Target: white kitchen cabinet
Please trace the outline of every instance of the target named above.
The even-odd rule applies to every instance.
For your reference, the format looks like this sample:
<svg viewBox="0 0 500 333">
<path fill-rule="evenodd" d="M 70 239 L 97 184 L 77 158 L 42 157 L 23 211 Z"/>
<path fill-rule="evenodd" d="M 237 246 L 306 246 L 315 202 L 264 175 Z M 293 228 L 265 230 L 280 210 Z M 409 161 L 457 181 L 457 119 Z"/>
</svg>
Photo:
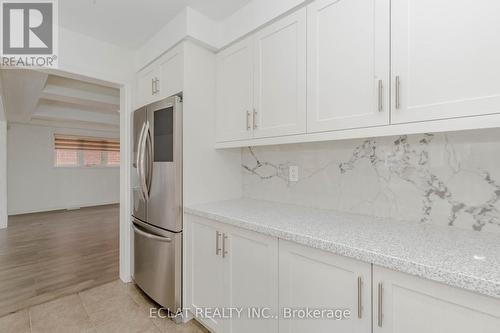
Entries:
<svg viewBox="0 0 500 333">
<path fill-rule="evenodd" d="M 255 34 L 221 51 L 217 56 L 217 118 L 216 122 L 217 142 L 221 142 L 305 133 L 306 129 L 306 10 L 303 8 L 283 19 L 278 21 L 259 31 Z"/>
<path fill-rule="evenodd" d="M 218 54 L 216 59 L 217 67 L 216 71 L 217 75 L 216 120 L 216 134 L 218 142 L 246 139 L 253 137 L 252 128 L 253 98 L 253 38 L 248 38 L 229 47 Z"/>
<path fill-rule="evenodd" d="M 159 79 L 159 72 L 157 67 L 153 66 L 148 66 L 147 68 L 137 74 L 137 93 L 136 97 L 137 101 L 136 106 L 138 107 L 146 105 L 155 101 L 156 96 L 158 92 L 155 86 Z"/>
<path fill-rule="evenodd" d="M 349 333 L 371 333 L 371 264 L 361 262 L 285 241 L 279 240 L 279 272 L 280 308 L 304 309 L 308 307 L 312 309 L 347 309 L 351 311 L 350 319 L 338 321 L 330 319 L 318 320 L 290 319 L 284 318 L 280 319 L 279 327 L 280 333 L 301 333 L 305 332 L 324 333 L 336 332 Z"/>
<path fill-rule="evenodd" d="M 308 74 L 307 87 L 308 91 L 307 124 L 308 132 L 316 132 L 365 127 L 389 124 L 390 114 L 389 98 L 390 86 L 390 65 L 389 61 L 390 39 L 390 0 L 317 0 L 307 6 L 308 44 L 308 58 L 307 62 Z"/>
<path fill-rule="evenodd" d="M 254 107 L 253 111 L 254 137 L 257 138 L 305 133 L 306 129 L 306 9 L 303 8 L 257 32 L 254 37 L 254 62 L 255 66 L 254 83 Z"/>
<path fill-rule="evenodd" d="M 185 227 L 187 246 L 187 253 L 186 260 L 188 280 L 187 292 L 188 302 L 187 306 L 194 312 L 198 309 L 203 309 L 208 308 L 213 309 L 222 307 L 224 287 L 223 282 L 223 262 L 220 255 L 220 249 L 222 238 L 220 224 L 190 215 Z M 215 332 L 223 332 L 222 328 L 223 324 L 219 318 L 208 318 L 198 317 L 198 319 Z"/>
<path fill-rule="evenodd" d="M 159 79 L 156 88 L 160 99 L 166 98 L 179 93 L 183 91 L 183 79 L 184 75 L 183 60 L 183 45 L 181 44 L 168 52 L 157 61 L 157 65 L 159 74 Z"/>
<path fill-rule="evenodd" d="M 226 227 L 223 232 L 226 238 L 226 251 L 224 265 L 225 306 L 231 308 L 243 308 L 242 317 L 224 322 L 224 333 L 247 333 L 264 332 L 269 333 L 278 332 L 278 320 L 249 318 L 247 309 L 270 309 L 261 314 L 267 316 L 279 314 L 278 303 L 278 240 L 272 237 L 237 228 Z"/>
<path fill-rule="evenodd" d="M 278 239 L 249 231 L 225 225 L 203 218 L 187 215 L 186 224 L 187 254 L 186 254 L 188 282 L 188 303 L 193 312 L 198 308 L 244 308 L 241 318 L 235 317 L 221 321 L 216 318 L 197 318 L 214 332 L 235 333 L 255 332 L 278 333 L 278 321 L 274 319 L 262 320 L 248 319 L 248 308 L 267 309 L 264 315 L 278 312 Z"/>
<path fill-rule="evenodd" d="M 373 322 L 374 333 L 441 333 L 445 332 L 462 333 L 478 332 L 483 333 L 499 333 L 500 321 L 500 304 L 498 300 L 409 275 L 374 266 L 373 271 L 373 301 L 374 305 Z"/>
<path fill-rule="evenodd" d="M 497 62 L 500 57 L 500 41 L 499 37 L 500 27 L 500 2 L 491 0 L 467 1 L 439 0 L 392 0 L 392 76 L 393 104 L 392 123 L 401 123 L 496 113 L 500 113 L 500 67 Z"/>
<path fill-rule="evenodd" d="M 137 86 L 136 107 L 144 106 L 148 104 L 174 95 L 183 91 L 183 81 L 184 75 L 183 60 L 183 43 L 170 50 L 137 74 Z"/>
</svg>

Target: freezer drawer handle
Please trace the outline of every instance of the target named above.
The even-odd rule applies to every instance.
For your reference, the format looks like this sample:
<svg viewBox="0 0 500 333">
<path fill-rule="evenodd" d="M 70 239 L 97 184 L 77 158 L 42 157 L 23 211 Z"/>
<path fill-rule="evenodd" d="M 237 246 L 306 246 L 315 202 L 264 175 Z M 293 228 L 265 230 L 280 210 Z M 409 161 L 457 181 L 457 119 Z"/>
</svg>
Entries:
<svg viewBox="0 0 500 333">
<path fill-rule="evenodd" d="M 172 240 L 171 238 L 163 237 L 147 233 L 141 230 L 134 226 L 132 226 L 133 230 L 138 234 L 148 238 L 162 242 L 172 242 Z"/>
</svg>

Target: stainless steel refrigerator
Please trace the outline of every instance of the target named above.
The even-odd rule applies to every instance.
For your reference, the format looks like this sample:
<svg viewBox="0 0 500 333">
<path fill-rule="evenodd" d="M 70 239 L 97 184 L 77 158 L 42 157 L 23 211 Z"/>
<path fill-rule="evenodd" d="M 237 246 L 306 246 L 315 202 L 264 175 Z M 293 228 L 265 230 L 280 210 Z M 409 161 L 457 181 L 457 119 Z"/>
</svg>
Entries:
<svg viewBox="0 0 500 333">
<path fill-rule="evenodd" d="M 133 225 L 133 278 L 135 283 L 148 295 L 159 304 L 175 312 L 182 307 L 182 234 L 183 226 L 182 217 L 183 213 L 182 196 L 182 105 L 180 97 L 174 96 L 138 109 L 133 113 L 134 141 L 133 172 Z"/>
</svg>

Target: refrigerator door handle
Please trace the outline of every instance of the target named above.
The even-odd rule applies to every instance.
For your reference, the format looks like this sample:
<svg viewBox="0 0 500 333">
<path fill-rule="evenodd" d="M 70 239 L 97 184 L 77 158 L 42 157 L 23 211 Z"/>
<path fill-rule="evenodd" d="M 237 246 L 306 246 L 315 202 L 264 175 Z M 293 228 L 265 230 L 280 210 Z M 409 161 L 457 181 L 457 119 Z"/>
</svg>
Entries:
<svg viewBox="0 0 500 333">
<path fill-rule="evenodd" d="M 144 123 L 143 123 L 139 136 L 138 144 L 137 149 L 136 166 L 138 177 L 140 182 L 142 182 L 143 174 L 143 166 L 141 163 L 142 148 L 143 144 L 145 128 L 146 124 Z M 141 187 L 141 192 L 143 199 L 146 199 L 144 195 L 144 193 L 142 189 L 142 185 Z"/>
<path fill-rule="evenodd" d="M 145 134 L 146 145 L 148 148 L 148 159 L 147 157 L 148 165 L 148 170 L 147 175 L 145 178 L 146 184 L 146 188 L 148 193 L 148 197 L 151 193 L 151 189 L 153 173 L 153 150 L 151 133 L 149 123 L 147 125 L 148 130 Z"/>
<path fill-rule="evenodd" d="M 172 242 L 172 238 L 164 237 L 148 233 L 141 230 L 136 227 L 137 226 L 132 225 L 132 230 L 133 228 L 134 232 L 140 235 L 150 239 L 162 242 L 168 242 L 168 243 Z"/>
<path fill-rule="evenodd" d="M 145 168 L 146 168 L 145 164 L 146 160 L 145 158 L 146 148 L 146 139 L 144 135 L 149 132 L 149 124 L 150 123 L 146 122 L 142 141 L 141 140 L 140 156 L 140 160 L 139 164 L 141 169 L 140 179 L 142 191 L 145 199 L 147 202 L 149 199 L 149 192 L 147 187 L 146 178 Z"/>
</svg>

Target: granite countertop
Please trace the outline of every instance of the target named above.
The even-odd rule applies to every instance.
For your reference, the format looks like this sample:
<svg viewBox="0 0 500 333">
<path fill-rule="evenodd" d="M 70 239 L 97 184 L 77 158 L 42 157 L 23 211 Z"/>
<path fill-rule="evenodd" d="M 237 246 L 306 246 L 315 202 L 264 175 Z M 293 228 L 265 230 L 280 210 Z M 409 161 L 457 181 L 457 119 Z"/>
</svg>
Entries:
<svg viewBox="0 0 500 333">
<path fill-rule="evenodd" d="M 414 223 L 298 206 L 250 199 L 237 199 L 192 206 L 185 209 L 186 213 L 199 216 L 294 242 L 391 269 L 493 297 L 500 298 L 500 235 L 466 230 L 450 227 Z"/>
</svg>

